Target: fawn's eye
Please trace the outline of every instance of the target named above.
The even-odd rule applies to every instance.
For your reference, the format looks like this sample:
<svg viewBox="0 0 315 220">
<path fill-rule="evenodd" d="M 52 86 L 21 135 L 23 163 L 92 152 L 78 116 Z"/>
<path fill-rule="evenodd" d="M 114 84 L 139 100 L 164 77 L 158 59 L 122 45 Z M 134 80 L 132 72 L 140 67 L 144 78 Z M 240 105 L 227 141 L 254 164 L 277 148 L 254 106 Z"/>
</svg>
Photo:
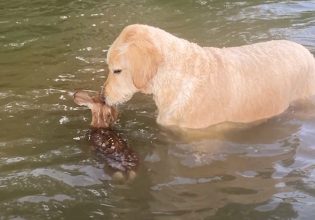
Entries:
<svg viewBox="0 0 315 220">
<path fill-rule="evenodd" d="M 114 72 L 112 73 L 118 74 L 122 72 L 122 70 L 120 69 L 116 69 L 112 71 Z"/>
</svg>

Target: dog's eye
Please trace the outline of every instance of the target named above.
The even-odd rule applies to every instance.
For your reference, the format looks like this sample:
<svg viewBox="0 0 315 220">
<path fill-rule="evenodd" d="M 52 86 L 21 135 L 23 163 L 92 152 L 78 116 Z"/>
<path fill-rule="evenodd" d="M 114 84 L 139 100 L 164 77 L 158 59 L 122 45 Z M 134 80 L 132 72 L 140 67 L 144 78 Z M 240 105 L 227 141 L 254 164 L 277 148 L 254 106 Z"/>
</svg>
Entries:
<svg viewBox="0 0 315 220">
<path fill-rule="evenodd" d="M 112 71 L 114 72 L 112 73 L 118 74 L 122 72 L 122 70 L 121 69 L 117 69 Z"/>
</svg>

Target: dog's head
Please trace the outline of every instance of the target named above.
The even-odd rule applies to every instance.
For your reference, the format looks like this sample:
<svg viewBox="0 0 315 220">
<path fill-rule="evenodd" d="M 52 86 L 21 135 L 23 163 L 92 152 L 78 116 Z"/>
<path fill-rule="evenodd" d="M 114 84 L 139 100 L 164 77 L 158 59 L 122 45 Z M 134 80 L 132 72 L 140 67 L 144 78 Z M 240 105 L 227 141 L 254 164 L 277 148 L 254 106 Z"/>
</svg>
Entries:
<svg viewBox="0 0 315 220">
<path fill-rule="evenodd" d="M 107 60 L 109 71 L 108 77 L 104 85 L 104 92 L 107 104 L 112 105 L 122 103 L 129 100 L 133 95 L 135 93 L 139 91 L 144 92 L 149 92 L 148 88 L 151 80 L 155 75 L 162 60 L 161 54 L 150 38 L 148 29 L 143 25 L 130 25 L 125 28 L 114 42 L 108 51 Z"/>
<path fill-rule="evenodd" d="M 100 97 L 101 96 L 96 96 L 92 97 L 85 91 L 78 91 L 74 93 L 74 102 L 79 105 L 82 106 L 87 106 L 90 110 L 91 108 L 92 115 L 92 119 L 91 126 L 95 128 L 107 128 L 111 126 L 117 118 L 118 116 L 116 109 L 107 105 Z"/>
</svg>

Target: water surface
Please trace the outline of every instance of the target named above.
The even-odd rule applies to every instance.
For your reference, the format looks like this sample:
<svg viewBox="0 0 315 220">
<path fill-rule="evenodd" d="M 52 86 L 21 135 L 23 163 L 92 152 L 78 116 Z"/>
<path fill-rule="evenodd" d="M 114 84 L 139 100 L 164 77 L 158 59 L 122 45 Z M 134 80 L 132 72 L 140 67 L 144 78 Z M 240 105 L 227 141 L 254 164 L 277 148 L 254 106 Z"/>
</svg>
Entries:
<svg viewBox="0 0 315 220">
<path fill-rule="evenodd" d="M 138 95 L 120 107 L 120 120 L 116 127 L 140 155 L 141 163 L 136 181 L 126 184 L 120 184 L 113 182 L 102 161 L 92 152 L 86 136 L 89 126 L 90 112 L 84 108 L 76 106 L 69 95 L 76 88 L 98 90 L 108 74 L 105 59 L 109 46 L 124 26 L 134 23 L 144 23 L 160 27 L 178 36 L 205 46 L 228 47 L 276 39 L 289 39 L 305 45 L 311 52 L 315 53 L 315 1 L 249 1 L 189 0 L 185 1 L 147 0 L 130 1 L 78 0 L 12 0 L 8 1 L 0 0 L 0 157 L 0 219 L 210 219 L 315 219 L 315 104 L 307 103 L 291 107 L 285 114 L 274 118 L 259 126 L 250 129 L 221 132 L 214 129 L 207 135 L 198 133 L 178 134 L 157 125 L 155 121 L 156 108 L 150 96 Z"/>
</svg>

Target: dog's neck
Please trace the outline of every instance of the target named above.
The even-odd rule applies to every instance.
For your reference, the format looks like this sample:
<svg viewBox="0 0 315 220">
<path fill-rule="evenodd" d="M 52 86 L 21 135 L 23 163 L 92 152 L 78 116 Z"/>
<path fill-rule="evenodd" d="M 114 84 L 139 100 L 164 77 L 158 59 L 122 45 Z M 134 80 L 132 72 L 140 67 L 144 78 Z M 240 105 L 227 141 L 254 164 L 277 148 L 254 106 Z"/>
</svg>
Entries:
<svg viewBox="0 0 315 220">
<path fill-rule="evenodd" d="M 162 63 L 159 67 L 157 73 L 148 86 L 147 92 L 152 93 L 155 102 L 159 111 L 157 121 L 162 124 L 165 124 L 165 122 L 177 124 L 185 118 L 187 114 L 187 107 L 193 103 L 192 98 L 197 89 L 200 89 L 202 83 L 210 80 L 205 80 L 205 77 L 209 77 L 209 72 L 211 72 L 211 58 L 209 53 L 203 48 L 198 45 L 176 37 L 165 32 L 165 36 L 161 39 L 165 39 L 162 44 L 156 45 L 159 49 L 163 57 L 167 62 Z M 172 53 L 171 51 L 176 51 L 176 53 Z M 199 70 L 205 70 L 202 72 Z"/>
</svg>

